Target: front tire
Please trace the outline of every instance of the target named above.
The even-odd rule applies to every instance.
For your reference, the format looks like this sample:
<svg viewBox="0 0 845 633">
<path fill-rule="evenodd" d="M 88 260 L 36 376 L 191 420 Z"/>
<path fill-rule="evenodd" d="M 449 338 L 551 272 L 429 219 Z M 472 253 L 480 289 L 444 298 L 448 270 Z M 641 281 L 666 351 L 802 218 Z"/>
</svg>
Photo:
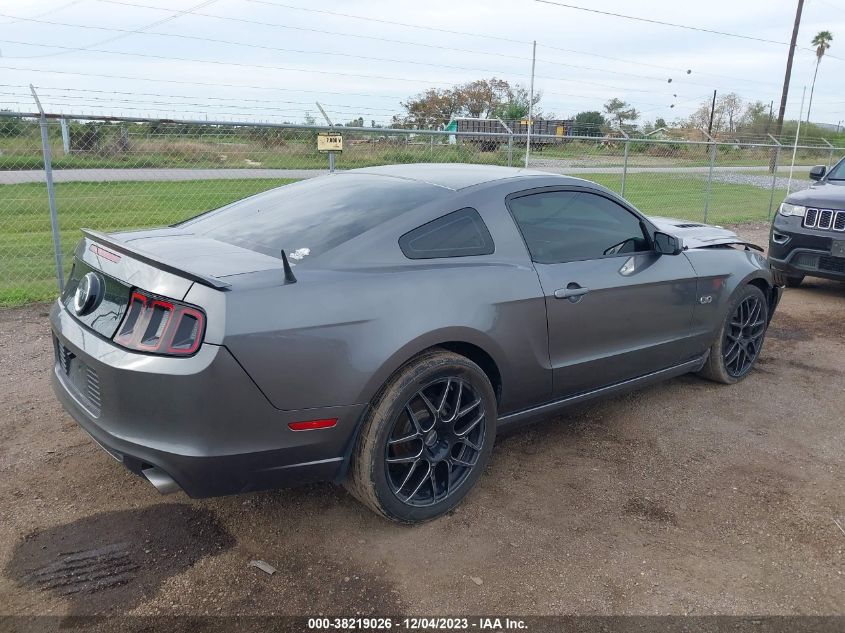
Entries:
<svg viewBox="0 0 845 633">
<path fill-rule="evenodd" d="M 495 438 L 497 413 L 495 396 L 489 380 L 482 370 L 468 358 L 439 349 L 416 358 L 397 371 L 377 396 L 357 439 L 346 487 L 363 504 L 389 519 L 402 523 L 418 523 L 441 516 L 459 504 L 478 480 L 489 460 Z"/>
<path fill-rule="evenodd" d="M 768 323 L 768 306 L 764 293 L 755 285 L 746 285 L 737 291 L 731 302 L 727 315 L 718 334 L 709 351 L 708 359 L 698 374 L 708 379 L 725 384 L 733 384 L 745 378 L 751 370 L 756 362 L 762 347 Z"/>
</svg>

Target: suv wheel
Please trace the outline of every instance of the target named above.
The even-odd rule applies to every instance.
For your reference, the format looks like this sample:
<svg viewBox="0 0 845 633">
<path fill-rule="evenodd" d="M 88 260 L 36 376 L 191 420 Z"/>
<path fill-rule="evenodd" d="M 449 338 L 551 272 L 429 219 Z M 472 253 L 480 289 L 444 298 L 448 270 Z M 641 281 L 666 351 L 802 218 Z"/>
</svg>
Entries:
<svg viewBox="0 0 845 633">
<path fill-rule="evenodd" d="M 362 503 L 391 520 L 404 523 L 417 523 L 441 516 L 459 504 L 481 475 L 490 457 L 495 437 L 497 413 L 495 396 L 488 378 L 477 365 L 465 357 L 446 351 L 436 351 L 419 357 L 408 363 L 395 374 L 378 395 L 358 437 L 346 487 Z"/>
<path fill-rule="evenodd" d="M 711 348 L 706 362 L 699 374 L 708 379 L 727 384 L 733 384 L 746 377 L 756 362 L 762 347 L 768 323 L 768 307 L 764 293 L 754 285 L 746 285 L 737 291 L 732 299 L 727 315 Z"/>
<path fill-rule="evenodd" d="M 773 270 L 772 272 L 773 280 L 776 285 L 789 287 L 792 288 L 797 287 L 804 281 L 804 275 L 789 276 L 779 271 Z"/>
</svg>

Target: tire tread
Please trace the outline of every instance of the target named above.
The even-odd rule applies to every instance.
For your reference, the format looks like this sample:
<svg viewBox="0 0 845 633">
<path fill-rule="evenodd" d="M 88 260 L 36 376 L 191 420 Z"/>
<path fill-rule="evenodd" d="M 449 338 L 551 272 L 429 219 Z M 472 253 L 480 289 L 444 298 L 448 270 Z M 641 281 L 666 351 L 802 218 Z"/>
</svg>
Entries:
<svg viewBox="0 0 845 633">
<path fill-rule="evenodd" d="M 436 367 L 449 364 L 469 367 L 486 378 L 484 372 L 474 363 L 464 356 L 442 349 L 434 348 L 411 359 L 394 372 L 374 398 L 368 411 L 350 457 L 351 461 L 349 472 L 344 484 L 348 492 L 365 506 L 380 515 L 392 521 L 409 524 L 420 522 L 413 520 L 404 520 L 389 513 L 378 498 L 373 469 L 381 465 L 375 457 L 375 451 L 379 449 L 377 438 L 383 424 L 387 423 L 391 413 L 386 404 L 394 396 L 398 395 L 405 387 L 420 375 Z M 492 394 L 492 387 L 488 382 Z"/>
</svg>

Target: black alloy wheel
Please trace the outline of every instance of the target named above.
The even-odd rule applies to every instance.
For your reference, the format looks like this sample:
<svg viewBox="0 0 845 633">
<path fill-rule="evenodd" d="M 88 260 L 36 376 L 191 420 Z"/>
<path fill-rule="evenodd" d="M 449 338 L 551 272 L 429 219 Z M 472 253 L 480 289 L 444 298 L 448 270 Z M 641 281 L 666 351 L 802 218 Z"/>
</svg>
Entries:
<svg viewBox="0 0 845 633">
<path fill-rule="evenodd" d="M 496 394 L 489 376 L 469 358 L 447 350 L 434 348 L 411 359 L 394 373 L 371 404 L 352 452 L 350 470 L 344 486 L 362 503 L 391 520 L 407 524 L 415 524 L 439 517 L 453 510 L 467 495 L 482 475 L 489 462 L 496 436 L 497 410 Z"/>
<path fill-rule="evenodd" d="M 458 377 L 446 377 L 431 382 L 413 394 L 396 417 L 385 448 L 385 465 L 387 480 L 393 493 L 402 503 L 414 506 L 429 506 L 446 499 L 460 486 L 478 462 L 484 442 L 485 426 L 482 422 L 486 414 L 483 400 L 474 390 L 470 383 Z"/>
<path fill-rule="evenodd" d="M 767 312 L 765 304 L 758 296 L 752 294 L 739 303 L 724 330 L 723 359 L 726 370 L 732 377 L 739 378 L 748 373 L 759 355 L 767 323 Z"/>
</svg>

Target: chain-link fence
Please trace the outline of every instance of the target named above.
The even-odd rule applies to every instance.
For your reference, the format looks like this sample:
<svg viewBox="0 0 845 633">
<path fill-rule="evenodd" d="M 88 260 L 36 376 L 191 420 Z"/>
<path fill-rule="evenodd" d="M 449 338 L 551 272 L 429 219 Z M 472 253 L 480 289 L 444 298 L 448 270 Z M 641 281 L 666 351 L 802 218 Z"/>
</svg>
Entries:
<svg viewBox="0 0 845 633">
<path fill-rule="evenodd" d="M 331 160 L 336 170 L 395 163 L 438 162 L 524 166 L 593 180 L 625 196 L 645 213 L 716 223 L 767 220 L 786 193 L 793 148 L 796 156 L 791 190 L 808 186 L 807 167 L 817 164 L 831 165 L 845 150 L 826 144 L 786 146 L 769 137 L 769 142 L 711 141 L 704 133 L 682 139 L 626 137 L 624 133 L 595 137 L 532 135 L 528 153 L 524 134 L 310 126 L 91 117 L 65 118 L 55 115 L 0 113 L 0 306 L 52 298 L 56 294 L 58 260 L 66 276 L 80 227 L 109 231 L 171 224 L 229 202 L 301 178 L 328 173 Z M 342 151 L 329 154 L 318 150 L 319 133 L 342 133 Z"/>
</svg>

